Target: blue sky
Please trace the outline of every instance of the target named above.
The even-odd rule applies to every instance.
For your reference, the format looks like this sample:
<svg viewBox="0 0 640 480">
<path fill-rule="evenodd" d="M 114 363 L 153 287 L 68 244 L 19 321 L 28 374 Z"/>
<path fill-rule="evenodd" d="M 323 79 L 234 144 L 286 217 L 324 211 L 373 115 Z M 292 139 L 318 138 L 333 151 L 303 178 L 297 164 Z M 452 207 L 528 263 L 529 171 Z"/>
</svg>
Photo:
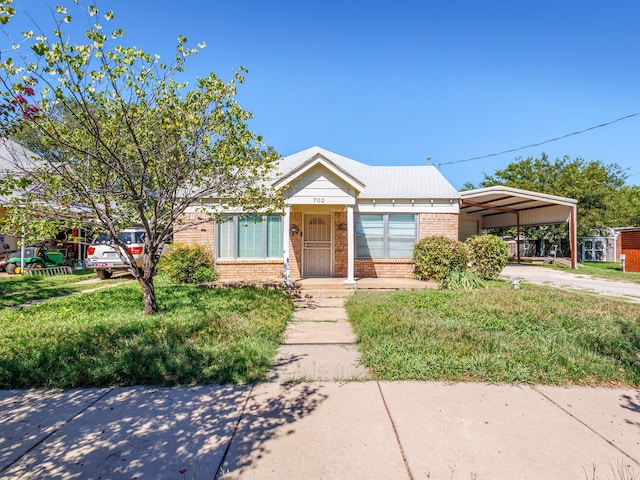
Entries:
<svg viewBox="0 0 640 480">
<path fill-rule="evenodd" d="M 629 169 L 628 184 L 640 185 L 640 116 L 542 146 L 470 162 L 445 164 L 547 140 L 640 112 L 640 4 L 637 0 L 494 1 L 327 1 L 158 1 L 98 0 L 99 9 L 114 9 L 115 23 L 125 29 L 124 42 L 170 59 L 179 34 L 187 37 L 192 45 L 205 41 L 208 47 L 187 63 L 189 77 L 202 76 L 211 71 L 228 80 L 240 64 L 250 69 L 244 86 L 239 90 L 238 101 L 255 115 L 250 126 L 283 156 L 316 145 L 371 165 L 423 165 L 429 155 L 456 189 L 466 182 L 476 183 L 519 157 L 538 156 L 544 150 L 552 159 L 566 155 L 617 164 Z M 16 0 L 16 6 L 27 4 L 36 17 L 54 2 L 39 0 Z"/>
</svg>

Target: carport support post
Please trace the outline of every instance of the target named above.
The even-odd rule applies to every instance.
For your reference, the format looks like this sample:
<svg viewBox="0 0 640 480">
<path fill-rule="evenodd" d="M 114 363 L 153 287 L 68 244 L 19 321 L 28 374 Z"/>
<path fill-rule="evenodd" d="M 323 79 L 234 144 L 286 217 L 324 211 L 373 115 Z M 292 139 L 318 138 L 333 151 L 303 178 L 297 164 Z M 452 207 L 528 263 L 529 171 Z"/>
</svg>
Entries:
<svg viewBox="0 0 640 480">
<path fill-rule="evenodd" d="M 520 216 L 519 211 L 516 211 L 517 223 L 517 234 L 516 239 L 517 257 L 517 261 L 519 265 L 521 263 L 520 242 L 520 233 L 521 235 L 520 228 Z"/>
<path fill-rule="evenodd" d="M 571 268 L 576 270 L 577 264 L 577 206 L 573 206 L 570 211 L 569 222 L 569 234 L 570 238 L 571 258 Z"/>
</svg>

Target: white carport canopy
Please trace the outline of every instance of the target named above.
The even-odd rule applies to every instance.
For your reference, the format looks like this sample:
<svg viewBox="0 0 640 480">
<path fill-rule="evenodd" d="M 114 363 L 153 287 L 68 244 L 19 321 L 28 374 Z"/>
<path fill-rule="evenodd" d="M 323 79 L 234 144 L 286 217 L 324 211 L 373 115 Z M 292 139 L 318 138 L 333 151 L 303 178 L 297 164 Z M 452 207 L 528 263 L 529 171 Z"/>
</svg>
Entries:
<svg viewBox="0 0 640 480">
<path fill-rule="evenodd" d="M 569 224 L 571 255 L 571 267 L 576 269 L 577 253 L 577 229 L 576 224 L 577 200 L 573 199 L 503 186 L 490 187 L 460 192 L 461 198 L 460 214 L 466 215 L 482 216 L 482 229 L 497 228 L 517 227 L 518 231 L 517 239 L 519 243 L 520 226 L 544 225 L 565 223 Z M 520 250 L 518 245 L 518 261 L 520 261 Z"/>
</svg>

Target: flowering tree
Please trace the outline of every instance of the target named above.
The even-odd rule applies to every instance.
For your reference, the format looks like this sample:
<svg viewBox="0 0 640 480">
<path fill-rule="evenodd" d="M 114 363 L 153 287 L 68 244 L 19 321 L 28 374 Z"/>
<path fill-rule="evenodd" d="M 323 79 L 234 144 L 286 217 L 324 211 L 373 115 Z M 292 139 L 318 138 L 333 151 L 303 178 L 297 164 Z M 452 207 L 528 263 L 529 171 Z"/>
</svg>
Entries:
<svg viewBox="0 0 640 480">
<path fill-rule="evenodd" d="M 19 33 L 19 40 L 9 29 L 19 12 L 12 0 L 0 0 L 0 28 L 13 44 L 0 53 L 0 117 L 3 137 L 26 133 L 38 156 L 27 161 L 16 159 L 11 180 L 31 185 L 19 200 L 21 206 L 14 214 L 55 220 L 62 226 L 83 226 L 107 233 L 121 248 L 119 253 L 143 289 L 145 313 L 155 313 L 157 309 L 153 279 L 161 249 L 173 232 L 211 219 L 215 212 L 203 209 L 198 219 L 187 222 L 185 214 L 188 208 L 202 207 L 206 199 L 213 199 L 222 207 L 253 211 L 278 207 L 281 199 L 263 182 L 275 166 L 277 154 L 249 129 L 246 122 L 252 116 L 235 102 L 236 86 L 243 83 L 245 68 L 240 68 L 231 81 L 223 81 L 212 73 L 196 80 L 193 86 L 175 78 L 185 73 L 185 60 L 199 50 L 186 47 L 186 38 L 179 36 L 175 56 L 169 64 L 137 48 L 113 45 L 124 37 L 121 29 L 106 30 L 114 17 L 112 11 L 100 12 L 95 3 L 83 5 L 81 0 L 74 0 L 74 9 L 91 19 L 82 44 L 69 43 L 63 27 L 74 20 L 68 9 L 57 5 L 54 12 L 55 25 L 50 36 L 27 31 Z M 124 245 L 119 245 L 118 234 L 120 229 L 137 224 L 146 230 L 143 267 L 138 270 Z"/>
</svg>

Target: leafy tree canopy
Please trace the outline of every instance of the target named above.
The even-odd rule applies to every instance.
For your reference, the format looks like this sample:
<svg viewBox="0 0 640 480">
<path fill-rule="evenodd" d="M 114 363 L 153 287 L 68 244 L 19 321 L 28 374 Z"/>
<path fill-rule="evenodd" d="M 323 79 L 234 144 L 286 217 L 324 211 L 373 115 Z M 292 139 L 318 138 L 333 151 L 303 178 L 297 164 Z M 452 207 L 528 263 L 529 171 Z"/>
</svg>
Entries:
<svg viewBox="0 0 640 480">
<path fill-rule="evenodd" d="M 492 175 L 484 174 L 484 179 L 479 186 L 483 187 L 502 185 L 571 198 L 578 200 L 578 234 L 582 236 L 591 234 L 594 230 L 621 225 L 634 224 L 633 202 L 639 200 L 637 188 L 625 186 L 626 171 L 616 164 L 607 165 L 599 161 L 587 161 L 579 157 L 573 159 L 568 156 L 551 161 L 544 152 L 539 158 L 518 158 L 502 170 L 498 170 Z M 635 222 L 640 214 L 635 210 Z"/>
<path fill-rule="evenodd" d="M 211 73 L 190 83 L 176 79 L 185 77 L 186 60 L 199 50 L 188 47 L 186 38 L 178 37 L 175 56 L 167 62 L 138 48 L 122 45 L 123 31 L 113 26 L 114 12 L 98 10 L 97 2 L 75 0 L 71 7 L 56 6 L 53 10 L 54 25 L 49 35 L 39 25 L 29 32 L 11 31 L 13 17 L 34 7 L 29 1 L 0 0 L 0 28 L 13 45 L 2 51 L 0 62 L 0 136 L 22 140 L 40 156 L 30 162 L 16 161 L 16 179 L 28 179 L 31 185 L 18 199 L 12 217 L 48 219 L 60 227 L 82 226 L 105 232 L 117 241 L 117 231 L 134 224 L 146 230 L 144 266 L 140 271 L 131 263 L 130 270 L 142 286 L 147 314 L 157 311 L 153 281 L 159 252 L 172 233 L 210 219 L 216 213 L 202 206 L 211 198 L 224 207 L 246 211 L 269 210 L 279 206 L 282 199 L 263 182 L 273 171 L 278 155 L 247 127 L 251 115 L 237 104 L 235 98 L 237 86 L 243 83 L 246 70 L 241 66 L 228 82 Z M 71 42 L 64 28 L 77 16 L 90 19 L 85 36 L 77 45 Z M 184 213 L 195 209 L 202 213 L 188 222 Z M 125 250 L 120 254 L 130 263 L 133 259 Z"/>
</svg>

